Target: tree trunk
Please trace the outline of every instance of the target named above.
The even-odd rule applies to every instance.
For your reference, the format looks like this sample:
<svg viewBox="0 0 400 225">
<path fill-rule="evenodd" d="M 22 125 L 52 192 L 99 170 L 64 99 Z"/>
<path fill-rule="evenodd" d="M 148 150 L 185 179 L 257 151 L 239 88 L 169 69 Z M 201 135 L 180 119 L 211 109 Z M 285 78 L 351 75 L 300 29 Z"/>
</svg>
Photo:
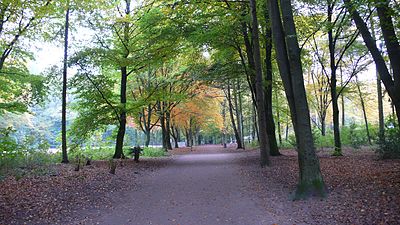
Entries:
<svg viewBox="0 0 400 225">
<path fill-rule="evenodd" d="M 333 35 L 333 28 L 331 25 L 328 31 L 328 43 L 329 47 L 330 65 L 331 72 L 330 83 L 330 87 L 332 103 L 333 117 L 333 123 L 334 137 L 335 149 L 333 155 L 336 156 L 342 156 L 341 142 L 340 138 L 339 109 L 338 105 L 337 84 L 337 78 L 336 74 L 337 70 L 335 59 L 335 45 Z M 328 22 L 330 26 L 332 22 L 333 8 L 333 4 L 328 2 Z"/>
<path fill-rule="evenodd" d="M 165 124 L 166 127 L 165 128 L 166 133 L 165 137 L 166 145 L 167 150 L 172 150 L 171 140 L 170 129 L 170 116 L 171 118 L 170 113 L 168 108 L 165 114 L 166 115 L 165 120 L 166 123 Z"/>
<path fill-rule="evenodd" d="M 235 120 L 234 115 L 233 109 L 233 105 L 230 90 L 230 86 L 228 83 L 227 97 L 229 109 L 230 116 L 233 130 L 234 130 L 235 137 L 237 144 L 237 149 L 241 149 L 243 148 L 242 145 L 240 135 L 239 135 Z"/>
<path fill-rule="evenodd" d="M 384 136 L 385 130 L 384 126 L 385 124 L 384 120 L 383 101 L 382 89 L 380 76 L 378 72 L 378 70 L 376 67 L 376 79 L 377 91 L 378 107 L 379 127 L 379 132 L 378 137 L 380 141 L 384 140 Z M 372 32 L 372 36 L 376 41 L 375 32 L 375 23 L 373 17 L 372 18 L 371 16 L 370 21 Z"/>
<path fill-rule="evenodd" d="M 222 143 L 224 148 L 228 147 L 227 146 L 226 141 L 226 98 L 224 98 L 222 105 L 222 113 L 223 121 L 222 138 Z"/>
<path fill-rule="evenodd" d="M 119 117 L 119 123 L 117 136 L 116 143 L 115 152 L 113 158 L 123 158 L 125 157 L 123 151 L 123 145 L 126 128 L 126 96 L 127 76 L 127 68 L 125 67 L 121 67 L 121 74 L 120 95 L 120 102 L 122 106 L 121 111 Z"/>
<path fill-rule="evenodd" d="M 174 148 L 179 148 L 177 138 L 175 132 L 174 132 L 172 127 L 171 134 L 172 138 L 174 142 Z"/>
<path fill-rule="evenodd" d="M 239 82 L 236 82 L 236 90 L 234 90 L 234 97 L 235 113 L 237 125 L 237 131 L 239 140 L 240 138 L 241 148 L 245 149 L 244 148 L 243 138 L 242 131 L 242 126 L 241 111 L 239 107 L 240 95 L 240 86 Z"/>
<path fill-rule="evenodd" d="M 146 130 L 145 133 L 146 138 L 145 141 L 145 147 L 148 147 L 150 143 L 151 135 L 151 134 L 150 130 Z"/>
<path fill-rule="evenodd" d="M 304 83 L 300 53 L 293 17 L 292 6 L 290 0 L 281 0 L 281 10 L 279 10 L 279 5 L 277 0 L 269 0 L 269 11 L 271 15 L 272 27 L 273 35 L 277 53 L 279 66 L 282 78 L 285 88 L 290 108 L 294 127 L 296 135 L 296 140 L 298 148 L 299 174 L 300 177 L 294 199 L 305 198 L 312 194 L 323 196 L 326 194 L 326 188 L 320 170 L 319 161 L 316 154 L 311 129 L 310 118 Z M 280 11 L 282 14 L 283 20 L 281 20 Z M 283 21 L 284 28 L 281 26 Z"/>
<path fill-rule="evenodd" d="M 345 125 L 345 106 L 344 97 L 344 93 L 341 93 L 341 104 L 342 114 L 341 112 L 342 118 L 342 127 L 346 126 Z M 341 69 L 341 87 L 345 86 L 344 85 L 343 80 L 343 74 Z"/>
<path fill-rule="evenodd" d="M 190 120 L 190 128 L 188 133 L 189 137 L 189 146 L 192 147 L 194 143 L 193 138 L 193 126 L 192 117 Z"/>
<path fill-rule="evenodd" d="M 238 95 L 239 99 L 238 98 L 239 108 L 239 115 L 240 121 L 239 119 L 240 124 L 240 128 L 241 132 L 240 131 L 242 144 L 243 146 L 243 150 L 245 147 L 244 136 L 244 126 L 243 109 L 243 100 L 241 91 L 239 91 Z M 238 80 L 238 90 L 242 90 L 241 89 L 240 84 Z"/>
<path fill-rule="evenodd" d="M 127 66 L 123 66 L 120 68 L 121 74 L 120 95 L 121 111 L 119 117 L 119 123 L 117 136 L 116 141 L 115 154 L 114 152 L 113 158 L 125 158 L 123 151 L 123 145 L 126 128 L 126 98 L 127 78 L 128 74 L 127 73 Z M 122 41 L 123 41 L 125 45 L 128 44 L 129 40 L 129 24 L 128 22 L 124 22 L 124 27 L 123 25 L 124 32 L 124 36 Z M 126 6 L 125 10 L 125 14 L 128 15 L 130 14 L 130 0 L 125 0 Z M 124 59 L 128 58 L 129 54 L 129 53 L 128 49 L 125 49 L 123 57 L 124 57 Z"/>
<path fill-rule="evenodd" d="M 68 46 L 69 24 L 69 17 L 70 11 L 69 6 L 68 4 L 65 16 L 65 22 L 64 43 L 64 50 L 63 69 L 63 73 L 62 94 L 62 163 L 69 163 L 67 150 L 66 121 L 66 108 L 67 88 L 67 71 L 68 67 L 67 63 L 68 59 Z"/>
<path fill-rule="evenodd" d="M 171 126 L 171 132 L 170 132 L 172 137 L 174 141 L 174 148 L 179 148 L 178 141 L 179 143 L 179 136 L 180 136 L 178 128 L 177 128 L 173 126 Z"/>
<path fill-rule="evenodd" d="M 265 101 L 266 115 L 266 123 L 267 135 L 269 140 L 270 156 L 278 156 L 282 154 L 280 154 L 276 138 L 275 124 L 273 116 L 272 103 L 272 84 L 273 80 L 272 61 L 272 37 L 271 26 L 268 9 L 266 4 L 265 13 L 266 26 L 265 47 L 266 52 L 265 61 L 265 86 L 264 90 L 265 96 L 264 103 Z"/>
<path fill-rule="evenodd" d="M 255 106 L 255 104 L 252 110 L 253 114 L 252 117 L 253 115 L 253 127 L 256 138 L 257 136 L 257 141 L 260 142 L 259 130 L 258 127 L 257 114 L 256 110 L 258 109 Z M 253 140 L 255 140 L 254 138 Z"/>
<path fill-rule="evenodd" d="M 166 133 L 165 129 L 166 131 L 165 121 L 165 117 L 162 112 L 162 114 L 160 114 L 160 123 L 162 135 L 162 145 L 163 149 L 167 151 L 168 149 L 167 150 L 166 137 Z"/>
<path fill-rule="evenodd" d="M 185 129 L 185 133 L 186 143 L 185 141 L 186 147 L 191 147 L 190 144 L 190 142 L 189 129 Z"/>
<path fill-rule="evenodd" d="M 277 119 L 277 130 L 278 128 L 277 133 L 278 131 L 279 144 L 282 145 L 282 139 L 281 130 L 280 115 L 280 107 L 276 107 Z M 276 102 L 279 100 L 277 99 L 278 95 L 276 93 L 275 98 L 276 98 Z"/>
<path fill-rule="evenodd" d="M 250 0 L 250 6 L 252 25 L 252 30 L 253 50 L 255 67 L 256 81 L 256 89 L 257 112 L 259 128 L 260 152 L 260 163 L 262 167 L 269 166 L 269 141 L 267 133 L 266 124 L 267 124 L 266 117 L 266 112 L 264 94 L 263 78 L 261 61 L 260 50 L 258 21 L 257 16 L 256 9 L 257 7 L 256 0 Z"/>
<path fill-rule="evenodd" d="M 369 131 L 367 115 L 366 112 L 364 99 L 362 93 L 358 79 L 358 76 L 356 76 L 356 83 L 358 92 L 360 99 L 361 106 L 362 108 L 363 116 L 365 124 L 367 136 L 369 145 L 372 145 L 371 139 Z"/>
</svg>

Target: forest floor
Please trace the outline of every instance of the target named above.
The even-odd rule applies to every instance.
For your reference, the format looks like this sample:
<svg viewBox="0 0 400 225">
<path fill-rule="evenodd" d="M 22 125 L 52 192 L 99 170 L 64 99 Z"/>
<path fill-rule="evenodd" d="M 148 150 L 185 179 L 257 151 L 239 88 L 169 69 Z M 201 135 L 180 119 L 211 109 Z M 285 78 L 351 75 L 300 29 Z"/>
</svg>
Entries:
<svg viewBox="0 0 400 225">
<path fill-rule="evenodd" d="M 259 152 L 255 150 L 235 150 L 233 146 L 226 149 L 215 145 L 171 150 L 171 156 L 163 158 L 143 158 L 140 163 L 135 163 L 131 160 L 120 161 L 115 175 L 108 174 L 108 162 L 98 161 L 75 173 L 73 165 L 54 165 L 47 176 L 29 176 L 18 179 L 10 177 L 0 181 L 0 224 L 179 224 L 183 225 L 194 224 L 383 224 L 400 224 L 400 160 L 379 160 L 371 150 L 345 150 L 343 157 L 331 157 L 327 150 L 319 151 L 321 167 L 329 193 L 325 199 L 312 198 L 307 200 L 291 201 L 290 194 L 295 188 L 298 175 L 297 157 L 295 150 L 280 150 L 284 155 L 271 158 L 271 167 L 259 168 Z"/>
</svg>

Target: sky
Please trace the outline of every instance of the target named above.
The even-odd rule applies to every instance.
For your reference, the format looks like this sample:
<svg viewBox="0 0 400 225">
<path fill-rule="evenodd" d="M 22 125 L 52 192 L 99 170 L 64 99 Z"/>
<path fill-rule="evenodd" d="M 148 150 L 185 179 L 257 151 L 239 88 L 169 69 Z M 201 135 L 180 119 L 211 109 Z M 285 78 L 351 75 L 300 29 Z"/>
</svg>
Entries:
<svg viewBox="0 0 400 225">
<path fill-rule="evenodd" d="M 53 65 L 62 65 L 63 53 L 63 49 L 54 45 L 55 44 L 46 43 L 42 43 L 38 46 L 39 50 L 35 52 L 35 60 L 32 60 L 28 62 L 28 67 L 30 72 L 34 74 L 39 74 L 45 71 L 45 70 Z"/>
</svg>

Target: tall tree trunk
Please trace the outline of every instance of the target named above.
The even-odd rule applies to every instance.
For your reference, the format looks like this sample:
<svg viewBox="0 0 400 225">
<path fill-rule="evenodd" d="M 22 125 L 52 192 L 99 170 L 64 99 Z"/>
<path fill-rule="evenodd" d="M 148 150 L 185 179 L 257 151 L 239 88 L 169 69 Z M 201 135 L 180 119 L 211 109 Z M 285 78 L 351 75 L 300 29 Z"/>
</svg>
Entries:
<svg viewBox="0 0 400 225">
<path fill-rule="evenodd" d="M 373 58 L 381 79 L 395 107 L 398 123 L 400 122 L 400 62 L 400 48 L 398 40 L 395 33 L 391 15 L 392 11 L 389 7 L 387 0 L 376 0 L 377 11 L 380 22 L 380 25 L 384 39 L 388 54 L 390 63 L 393 69 L 393 79 L 382 55 L 377 47 L 375 42 L 366 24 L 350 0 L 343 0 L 347 9 L 351 13 L 352 18 L 361 34 L 366 45 Z"/>
<path fill-rule="evenodd" d="M 327 117 L 321 117 L 321 122 L 320 120 L 321 124 L 321 134 L 322 136 L 326 136 L 326 120 L 325 118 Z"/>
<path fill-rule="evenodd" d="M 200 128 L 198 128 L 200 127 L 196 128 L 196 139 L 197 145 L 201 145 L 202 136 L 201 136 L 200 132 Z"/>
<path fill-rule="evenodd" d="M 263 77 L 262 70 L 260 51 L 259 34 L 259 30 L 257 15 L 256 11 L 257 5 L 255 0 L 250 0 L 250 7 L 252 26 L 253 51 L 255 68 L 256 80 L 255 86 L 256 86 L 257 113 L 258 119 L 259 128 L 260 150 L 260 163 L 262 167 L 269 166 L 269 142 L 266 125 L 267 124 L 266 117 L 266 109 L 264 95 Z"/>
<path fill-rule="evenodd" d="M 151 131 L 150 130 L 146 130 L 145 133 L 145 138 L 146 136 L 145 143 L 145 147 L 148 147 L 150 143 L 151 135 Z"/>
<path fill-rule="evenodd" d="M 273 36 L 278 58 L 278 62 L 282 78 L 285 88 L 291 112 L 294 127 L 296 135 L 296 139 L 298 150 L 299 172 L 299 181 L 295 195 L 295 199 L 304 198 L 312 194 L 323 196 L 326 194 L 326 188 L 320 170 L 319 161 L 316 154 L 311 130 L 310 117 L 306 95 L 302 70 L 302 66 L 300 58 L 300 52 L 294 23 L 291 0 L 281 0 L 281 10 L 279 10 L 279 5 L 277 0 L 269 0 L 269 11 L 271 16 Z M 280 13 L 282 14 L 283 20 L 281 20 Z"/>
<path fill-rule="evenodd" d="M 174 141 L 174 148 L 179 148 L 178 141 L 179 132 L 177 128 L 173 126 L 171 126 L 170 133 Z"/>
<path fill-rule="evenodd" d="M 180 141 L 180 137 L 181 135 L 178 128 L 176 127 L 174 128 L 175 132 L 175 148 L 179 148 L 179 146 L 178 142 Z"/>
<path fill-rule="evenodd" d="M 240 120 L 240 127 L 241 133 L 240 131 L 242 144 L 243 146 L 243 150 L 245 147 L 244 136 L 244 125 L 243 108 L 243 98 L 242 93 L 243 92 L 239 91 L 238 96 L 239 115 Z M 238 89 L 241 90 L 240 84 L 238 80 Z"/>
<path fill-rule="evenodd" d="M 63 69 L 63 73 L 62 94 L 62 163 L 69 163 L 67 150 L 66 119 L 66 108 L 67 100 L 66 102 L 67 94 L 67 71 L 68 67 L 67 63 L 68 59 L 68 46 L 69 24 L 69 15 L 70 13 L 69 4 L 67 1 L 67 8 L 65 16 L 65 21 L 64 42 L 64 50 Z"/>
<path fill-rule="evenodd" d="M 256 109 L 255 104 L 252 110 L 253 114 L 252 116 L 253 116 L 252 120 L 253 118 L 253 126 L 255 137 L 256 137 L 258 142 L 260 142 L 259 129 L 258 130 L 257 111 L 256 113 L 257 107 Z M 255 140 L 255 138 L 252 139 Z"/>
<path fill-rule="evenodd" d="M 393 83 L 391 92 L 388 92 L 392 100 L 392 103 L 395 109 L 397 117 L 397 124 L 400 125 L 400 62 L 400 48 L 399 39 L 397 38 L 393 23 L 392 16 L 395 13 L 392 8 L 389 7 L 389 0 L 375 0 L 376 6 L 377 11 L 384 40 L 393 74 Z M 385 82 L 383 79 L 385 86 L 386 86 Z"/>
<path fill-rule="evenodd" d="M 243 137 L 242 132 L 242 127 L 241 112 L 239 107 L 240 95 L 240 85 L 238 81 L 236 81 L 236 88 L 234 88 L 234 103 L 235 113 L 237 125 L 237 131 L 239 139 L 240 139 L 241 147 L 242 148 L 244 149 Z"/>
<path fill-rule="evenodd" d="M 122 104 L 121 111 L 119 117 L 119 123 L 117 136 L 116 143 L 115 152 L 113 156 L 113 158 L 123 158 L 125 157 L 123 151 L 123 145 L 126 128 L 126 96 L 127 76 L 127 67 L 121 67 L 121 74 L 120 95 L 120 100 L 121 106 Z"/>
<path fill-rule="evenodd" d="M 114 152 L 113 158 L 125 158 L 123 151 L 123 146 L 124 138 L 126 130 L 126 99 L 127 79 L 128 75 L 127 70 L 127 66 L 121 66 L 120 70 L 121 72 L 120 96 L 121 110 L 119 117 L 119 123 L 117 136 L 116 141 L 115 154 Z M 124 32 L 123 41 L 125 46 L 127 46 L 129 41 L 129 36 L 130 30 L 128 22 L 124 22 L 123 28 Z M 130 0 L 125 0 L 126 6 L 125 11 L 125 15 L 130 15 Z M 129 50 L 125 48 L 123 58 L 126 59 L 129 55 Z"/>
<path fill-rule="evenodd" d="M 265 4 L 265 18 L 266 22 L 265 51 L 266 54 L 265 59 L 265 86 L 264 90 L 265 96 L 266 119 L 266 123 L 267 135 L 269 140 L 270 156 L 278 156 L 282 154 L 280 154 L 276 138 L 275 124 L 273 116 L 272 103 L 272 85 L 273 81 L 272 60 L 272 37 L 271 26 L 267 4 Z"/>
<path fill-rule="evenodd" d="M 228 147 L 227 146 L 226 141 L 226 98 L 224 98 L 222 105 L 222 113 L 223 121 L 222 138 L 222 143 L 224 148 Z"/>
<path fill-rule="evenodd" d="M 193 133 L 193 120 L 194 119 L 190 118 L 190 128 L 188 133 L 189 137 L 189 144 L 191 148 L 194 144 L 194 140 L 193 142 L 194 137 L 192 136 L 194 136 Z"/>
<path fill-rule="evenodd" d="M 166 136 L 165 134 L 166 147 L 168 150 L 172 150 L 171 140 L 170 129 L 171 131 L 170 126 L 170 116 L 171 118 L 170 114 L 169 109 L 167 109 L 165 115 L 166 115 L 165 120 L 166 123 L 165 124 L 166 127 L 165 128 Z"/>
<path fill-rule="evenodd" d="M 337 87 L 337 78 L 336 74 L 337 70 L 335 58 L 335 44 L 333 36 L 333 27 L 331 26 L 332 22 L 333 10 L 334 5 L 328 0 L 328 21 L 329 25 L 328 36 L 329 54 L 330 58 L 330 68 L 331 70 L 330 83 L 331 99 L 332 99 L 333 121 L 334 139 L 335 149 L 333 155 L 336 156 L 341 156 L 342 154 L 340 135 L 339 112 L 338 102 Z"/>
<path fill-rule="evenodd" d="M 379 140 L 384 140 L 385 131 L 384 124 L 384 118 L 383 103 L 383 99 L 381 81 L 380 77 L 377 67 L 376 69 L 376 80 L 377 90 L 378 108 L 379 128 L 379 132 L 378 137 L 379 135 Z M 375 33 L 375 22 L 372 16 L 371 15 L 370 22 L 371 26 L 372 34 L 373 39 L 376 40 Z"/>
<path fill-rule="evenodd" d="M 186 147 L 191 147 L 190 144 L 190 140 L 189 129 L 185 129 L 185 133 L 186 143 L 185 141 Z"/>
<path fill-rule="evenodd" d="M 360 99 L 361 106 L 362 108 L 363 116 L 365 124 L 367 136 L 369 145 L 372 145 L 371 139 L 369 131 L 367 115 L 366 112 L 364 99 L 362 93 L 358 79 L 358 76 L 355 76 L 356 80 L 356 83 L 358 92 Z"/>
<path fill-rule="evenodd" d="M 228 83 L 227 98 L 228 102 L 229 110 L 232 126 L 237 144 L 237 149 L 241 149 L 243 148 L 241 140 L 236 124 L 234 116 L 233 107 L 232 99 L 230 90 L 230 86 Z"/>
<path fill-rule="evenodd" d="M 162 135 L 162 146 L 165 151 L 168 151 L 167 147 L 166 136 L 166 126 L 165 115 L 163 109 L 162 103 L 159 103 L 160 122 L 161 131 Z"/>
<path fill-rule="evenodd" d="M 341 100 L 342 116 L 342 127 L 346 126 L 345 125 L 345 106 L 344 97 L 344 93 L 341 93 Z M 341 71 L 341 84 L 342 88 L 344 84 L 343 81 L 343 74 Z"/>
<path fill-rule="evenodd" d="M 277 124 L 277 130 L 278 134 L 279 144 L 282 145 L 282 139 L 281 130 L 280 115 L 280 107 L 276 107 Z M 276 93 L 275 98 L 276 102 L 278 102 L 278 96 Z"/>
</svg>

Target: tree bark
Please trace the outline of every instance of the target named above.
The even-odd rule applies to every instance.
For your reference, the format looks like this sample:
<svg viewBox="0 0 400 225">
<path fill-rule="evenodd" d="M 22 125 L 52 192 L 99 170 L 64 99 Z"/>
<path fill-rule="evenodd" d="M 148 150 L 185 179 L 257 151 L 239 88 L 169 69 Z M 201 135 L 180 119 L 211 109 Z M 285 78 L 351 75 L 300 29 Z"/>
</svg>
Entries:
<svg viewBox="0 0 400 225">
<path fill-rule="evenodd" d="M 171 131 L 170 133 L 174 141 L 174 148 L 179 148 L 178 142 L 179 140 L 179 132 L 178 128 L 177 128 L 173 126 L 171 126 Z"/>
<path fill-rule="evenodd" d="M 296 135 L 296 139 L 298 150 L 299 172 L 299 180 L 296 192 L 293 199 L 305 198 L 312 194 L 322 196 L 326 196 L 326 188 L 320 170 L 319 161 L 316 154 L 311 129 L 310 118 L 304 83 L 300 53 L 294 22 L 291 1 L 289 0 L 281 0 L 281 11 L 279 8 L 278 0 L 269 0 L 269 8 L 272 24 L 273 37 L 277 53 L 278 61 L 279 66 L 286 93 L 291 111 L 292 120 Z M 280 12 L 283 18 L 281 21 Z M 284 22 L 282 28 L 282 21 Z"/>
<path fill-rule="evenodd" d="M 239 105 L 238 103 L 239 109 L 240 127 L 241 133 L 240 131 L 242 144 L 243 145 L 243 149 L 245 148 L 244 133 L 244 125 L 243 108 L 243 98 L 241 90 L 241 87 L 238 79 L 238 91 L 239 89 L 238 98 L 239 98 L 238 101 Z"/>
<path fill-rule="evenodd" d="M 189 129 L 185 129 L 185 133 L 186 143 L 185 141 L 186 147 L 191 147 L 190 142 L 190 140 Z"/>
<path fill-rule="evenodd" d="M 121 111 L 119 117 L 119 123 L 117 136 L 116 141 L 115 154 L 114 152 L 113 158 L 125 158 L 123 151 L 123 146 L 124 138 L 126 130 L 126 99 L 127 77 L 128 77 L 127 70 L 127 66 L 123 66 L 120 68 L 121 74 L 120 95 Z M 123 42 L 127 45 L 129 41 L 129 24 L 128 22 L 124 22 L 123 29 L 124 31 Z M 125 14 L 128 15 L 130 14 L 130 0 L 125 0 L 126 6 L 125 10 Z M 124 59 L 128 58 L 129 54 L 129 50 L 125 48 L 123 57 Z"/>
<path fill-rule="evenodd" d="M 166 136 L 165 134 L 166 147 L 168 150 L 172 150 L 171 140 L 170 129 L 170 112 L 168 108 L 165 114 L 166 115 L 165 118 L 165 123 L 166 121 L 165 126 L 166 126 L 165 128 Z"/>
<path fill-rule="evenodd" d="M 236 82 L 236 87 L 234 90 L 234 102 L 235 114 L 237 126 L 237 131 L 239 139 L 240 139 L 241 147 L 242 148 L 244 149 L 243 137 L 242 130 L 242 122 L 240 106 L 241 105 L 240 100 L 240 85 L 237 79 Z"/>
<path fill-rule="evenodd" d="M 367 115 L 366 112 L 364 99 L 362 93 L 358 79 L 358 76 L 356 76 L 356 83 L 358 92 L 360 99 L 361 106 L 362 108 L 363 116 L 365 124 L 367 136 L 369 145 L 372 145 L 371 139 L 369 131 Z"/>
<path fill-rule="evenodd" d="M 230 119 L 231 119 L 232 127 L 234 131 L 235 138 L 237 143 L 237 149 L 241 149 L 243 148 L 240 136 L 238 132 L 238 131 L 235 120 L 234 116 L 233 107 L 232 99 L 231 95 L 230 86 L 228 83 L 227 97 L 229 109 Z"/>
<path fill-rule="evenodd" d="M 329 27 L 328 34 L 329 55 L 330 57 L 330 68 L 331 72 L 330 81 L 330 88 L 331 94 L 332 104 L 334 139 L 335 149 L 333 155 L 336 156 L 342 156 L 341 142 L 340 138 L 339 109 L 338 105 L 337 84 L 337 77 L 336 75 L 337 69 L 335 57 L 335 42 L 333 36 L 332 19 L 333 13 L 333 9 L 334 5 L 328 0 L 328 11 L 327 9 Z"/>
<path fill-rule="evenodd" d="M 222 143 L 224 148 L 227 148 L 226 139 L 226 98 L 224 98 L 222 105 L 222 113 L 223 121 L 222 138 Z"/>
<path fill-rule="evenodd" d="M 120 91 L 120 95 L 121 111 L 119 117 L 119 123 L 117 137 L 116 141 L 115 154 L 114 152 L 113 158 L 125 158 L 123 151 L 123 145 L 126 128 L 126 96 L 127 76 L 127 67 L 121 67 L 121 78 Z"/>
<path fill-rule="evenodd" d="M 255 84 L 256 88 L 257 113 L 259 128 L 260 152 L 260 163 L 262 167 L 270 165 L 269 158 L 269 141 L 267 133 L 266 124 L 267 124 L 266 117 L 266 112 L 264 94 L 263 78 L 261 62 L 258 23 L 256 8 L 257 9 L 256 0 L 250 0 L 250 8 L 252 24 L 253 53 L 255 66 L 256 82 Z"/>
<path fill-rule="evenodd" d="M 376 80 L 377 90 L 378 108 L 379 128 L 379 137 L 378 137 L 380 141 L 384 140 L 385 126 L 384 128 L 385 123 L 384 120 L 383 101 L 382 89 L 380 76 L 377 68 L 376 67 L 377 72 L 376 73 Z M 370 21 L 372 31 L 372 35 L 373 39 L 376 39 L 375 34 L 375 23 L 373 18 L 371 16 Z M 380 46 L 380 50 L 382 50 L 381 47 L 383 46 Z"/>
<path fill-rule="evenodd" d="M 145 133 L 146 138 L 145 141 L 145 147 L 148 147 L 150 143 L 151 135 L 150 130 L 146 130 Z"/>
<path fill-rule="evenodd" d="M 158 109 L 160 124 L 162 135 L 162 146 L 165 151 L 168 151 L 167 140 L 166 142 L 167 137 L 166 124 L 166 118 L 164 110 L 164 103 L 162 102 L 158 102 Z"/>
<path fill-rule="evenodd" d="M 264 90 L 265 96 L 266 119 L 266 123 L 267 135 L 269 140 L 270 156 L 278 156 L 282 154 L 280 154 L 276 138 L 275 122 L 274 122 L 272 106 L 272 85 L 273 81 L 272 60 L 272 37 L 271 24 L 268 9 L 266 4 L 265 11 L 265 17 L 266 23 L 265 34 L 266 32 L 265 41 L 265 54 L 266 52 L 265 61 L 265 86 Z"/>
<path fill-rule="evenodd" d="M 280 115 L 280 107 L 276 107 L 277 124 L 277 129 L 279 141 L 279 144 L 282 145 L 282 137 L 281 130 Z M 278 100 L 278 96 L 276 93 L 275 97 L 276 99 L 276 103 Z"/>
<path fill-rule="evenodd" d="M 345 125 L 345 106 L 344 97 L 344 93 L 341 93 L 341 100 L 342 116 L 342 127 L 346 126 Z M 344 83 L 343 85 L 343 75 L 341 72 L 341 85 L 343 88 Z"/>
<path fill-rule="evenodd" d="M 62 163 L 69 163 L 67 149 L 67 142 L 66 119 L 67 89 L 67 73 L 68 67 L 67 63 L 68 59 L 68 46 L 69 24 L 69 16 L 70 12 L 69 5 L 67 2 L 67 8 L 65 16 L 65 21 L 64 42 L 64 50 L 63 69 L 63 73 L 62 94 Z"/>
</svg>

